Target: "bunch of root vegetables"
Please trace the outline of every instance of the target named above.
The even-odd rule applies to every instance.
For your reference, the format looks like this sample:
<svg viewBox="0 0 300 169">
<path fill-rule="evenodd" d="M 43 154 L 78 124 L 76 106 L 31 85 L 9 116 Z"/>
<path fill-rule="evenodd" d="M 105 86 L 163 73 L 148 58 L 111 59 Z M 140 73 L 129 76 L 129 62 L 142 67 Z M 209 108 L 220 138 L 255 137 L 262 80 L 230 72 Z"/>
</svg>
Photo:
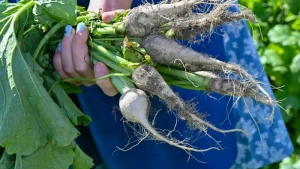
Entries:
<svg viewBox="0 0 300 169">
<path fill-rule="evenodd" d="M 166 4 L 145 4 L 127 11 L 119 15 L 110 23 L 104 23 L 97 14 L 86 13 L 86 16 L 81 16 L 91 33 L 91 37 L 88 43 L 91 56 L 94 62 L 103 62 L 108 66 L 111 73 L 107 76 L 99 79 L 110 77 L 113 83 L 122 95 L 119 101 L 119 105 L 122 115 L 129 121 L 141 125 L 145 130 L 149 132 L 154 139 L 165 142 L 171 145 L 187 151 L 203 152 L 214 148 L 202 149 L 198 149 L 188 145 L 182 141 L 169 138 L 158 132 L 151 124 L 148 119 L 150 107 L 149 95 L 156 95 L 167 105 L 169 109 L 176 111 L 178 116 L 182 119 L 186 120 L 193 130 L 196 130 L 205 127 L 222 133 L 233 132 L 241 132 L 247 134 L 240 129 L 224 130 L 218 128 L 201 118 L 200 114 L 191 106 L 177 95 L 169 86 L 172 85 L 192 90 L 198 90 L 217 93 L 240 98 L 249 97 L 260 103 L 273 106 L 275 102 L 253 77 L 238 65 L 223 62 L 215 59 L 204 53 L 199 53 L 188 47 L 179 44 L 176 40 L 188 40 L 193 41 L 198 36 L 210 34 L 216 27 L 229 22 L 234 22 L 244 18 L 255 22 L 253 14 L 247 9 L 243 8 L 238 12 L 230 12 L 229 8 L 236 5 L 231 1 L 224 2 L 220 1 L 186 0 L 182 0 Z M 197 9 L 199 5 L 211 3 L 213 7 L 211 11 L 204 13 L 193 13 Z M 230 77 L 228 72 L 235 75 L 235 79 Z M 81 80 L 79 79 L 68 79 L 71 80 Z"/>
</svg>

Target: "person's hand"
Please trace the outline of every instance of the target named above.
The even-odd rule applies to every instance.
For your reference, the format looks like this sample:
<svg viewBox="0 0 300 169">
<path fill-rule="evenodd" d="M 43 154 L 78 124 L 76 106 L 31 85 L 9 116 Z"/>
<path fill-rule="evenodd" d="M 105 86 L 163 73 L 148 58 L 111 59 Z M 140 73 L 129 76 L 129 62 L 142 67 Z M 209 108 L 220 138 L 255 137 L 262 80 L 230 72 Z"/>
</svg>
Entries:
<svg viewBox="0 0 300 169">
<path fill-rule="evenodd" d="M 124 11 L 124 9 L 128 9 L 131 7 L 132 1 L 133 0 L 90 0 L 90 5 L 89 3 L 88 11 L 92 11 L 99 12 L 99 9 L 102 14 L 102 18 L 104 22 L 108 22 L 114 19 L 116 13 L 118 13 Z"/>
<path fill-rule="evenodd" d="M 62 41 L 58 46 L 53 59 L 54 65 L 55 70 L 59 73 L 62 78 L 95 78 L 107 75 L 109 71 L 105 64 L 100 62 L 96 63 L 93 67 L 89 57 L 87 42 L 89 33 L 87 28 L 85 27 L 84 23 L 79 23 L 75 31 L 70 24 L 65 27 L 65 34 Z M 102 14 L 102 18 L 106 23 L 114 19 L 116 13 L 122 11 L 122 9 L 127 9 L 131 6 L 132 0 L 91 0 L 88 10 L 91 11 L 97 12 L 101 9 Z M 102 80 L 97 81 L 96 83 L 102 90 L 105 94 L 109 96 L 113 96 L 118 93 L 117 89 L 114 87 L 110 79 L 107 78 Z M 81 85 L 90 86 L 94 84 L 85 82 L 73 82 L 73 84 L 77 85 Z"/>
</svg>

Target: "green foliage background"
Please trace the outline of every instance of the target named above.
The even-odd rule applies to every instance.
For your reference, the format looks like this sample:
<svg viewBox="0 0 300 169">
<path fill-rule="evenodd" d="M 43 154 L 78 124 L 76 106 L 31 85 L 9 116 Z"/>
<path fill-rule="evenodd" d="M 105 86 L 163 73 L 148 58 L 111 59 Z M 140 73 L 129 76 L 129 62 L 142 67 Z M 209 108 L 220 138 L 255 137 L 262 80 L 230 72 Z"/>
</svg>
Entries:
<svg viewBox="0 0 300 169">
<path fill-rule="evenodd" d="M 271 169 L 275 168 L 286 169 L 300 169 L 300 0 L 240 0 L 239 2 L 252 10 L 255 14 L 260 24 L 249 24 L 249 28 L 250 28 L 266 71 L 273 86 L 281 90 L 275 89 L 274 90 L 277 100 L 284 100 L 281 105 L 287 112 L 282 111 L 288 129 L 295 148 L 295 153 L 290 157 L 285 159 L 279 163 L 264 168 L 267 169 Z"/>
</svg>

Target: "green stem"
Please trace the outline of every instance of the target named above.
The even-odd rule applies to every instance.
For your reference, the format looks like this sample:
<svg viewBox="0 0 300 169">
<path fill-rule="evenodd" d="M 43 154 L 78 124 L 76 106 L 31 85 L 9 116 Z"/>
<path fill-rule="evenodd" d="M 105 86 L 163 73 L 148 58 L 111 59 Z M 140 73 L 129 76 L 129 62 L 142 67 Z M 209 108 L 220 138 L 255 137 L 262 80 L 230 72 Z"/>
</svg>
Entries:
<svg viewBox="0 0 300 169">
<path fill-rule="evenodd" d="M 131 78 L 125 77 L 112 77 L 111 80 L 113 84 L 121 94 L 125 94 L 124 93 L 132 88 L 136 88 L 135 87 L 134 83 L 129 79 Z M 113 69 L 112 72 L 114 72 Z"/>
<path fill-rule="evenodd" d="M 116 55 L 108 50 L 102 46 L 101 45 L 97 45 L 97 44 L 91 41 L 89 41 L 88 44 L 91 48 L 96 50 L 100 52 L 102 54 L 108 58 L 121 66 L 126 69 L 132 72 L 133 72 L 134 68 L 132 67 L 130 62 L 125 59 L 123 59 L 123 58 Z"/>
<path fill-rule="evenodd" d="M 159 72 L 164 74 L 166 75 L 170 75 L 174 77 L 186 80 L 188 80 L 192 86 L 199 88 L 204 88 L 204 90 L 210 81 L 210 79 L 206 77 L 201 76 L 193 73 L 187 72 L 180 70 L 170 68 L 158 65 L 158 66 L 155 67 Z"/>
<path fill-rule="evenodd" d="M 121 94 L 121 95 L 123 94 L 131 88 L 127 86 L 125 86 L 127 85 L 123 83 L 119 77 L 112 77 L 111 80 L 112 83 Z"/>
<path fill-rule="evenodd" d="M 27 3 L 18 10 L 14 15 L 13 22 L 12 20 L 13 24 L 17 22 L 16 21 L 22 13 L 26 11 L 28 9 L 34 6 L 36 3 L 35 1 L 31 1 Z"/>
<path fill-rule="evenodd" d="M 7 16 L 4 18 L 0 20 L 0 23 L 4 22 L 12 17 L 10 14 L 9 16 Z"/>
<path fill-rule="evenodd" d="M 100 45 L 109 50 L 113 53 L 115 53 L 113 54 L 117 53 L 117 46 L 110 44 L 106 44 L 105 42 L 101 41 L 97 41 L 95 42 L 92 38 L 92 41 L 99 45 Z"/>
<path fill-rule="evenodd" d="M 95 13 L 90 13 L 84 16 L 80 16 L 76 18 L 77 23 L 82 22 L 95 17 L 97 14 Z"/>
<path fill-rule="evenodd" d="M 108 59 L 107 57 L 103 56 L 97 51 L 93 49 L 90 52 L 92 57 L 96 60 L 101 62 L 108 66 L 109 67 L 119 72 L 124 73 L 132 73 L 133 71 L 129 69 L 122 67 L 116 63 Z"/>
<path fill-rule="evenodd" d="M 168 83 L 168 84 L 172 85 L 186 89 L 192 90 L 205 91 L 206 91 L 206 88 L 201 86 L 197 87 L 191 84 L 187 85 L 182 84 L 178 84 Z"/>
<path fill-rule="evenodd" d="M 0 32 L 1 37 L 3 33 L 5 31 L 8 26 L 10 26 L 11 22 L 13 18 L 10 18 L 1 29 Z"/>
<path fill-rule="evenodd" d="M 93 38 L 93 41 L 97 41 L 95 42 L 100 41 L 118 41 L 123 42 L 124 41 L 124 37 L 118 37 L 120 38 L 114 37 L 104 38 L 96 37 L 98 38 Z M 142 38 L 128 37 L 127 37 L 129 41 L 134 41 L 141 42 L 142 40 Z"/>
<path fill-rule="evenodd" d="M 58 23 L 48 32 L 47 33 L 41 41 L 35 51 L 33 55 L 33 58 L 36 59 L 37 59 L 41 51 L 44 46 L 53 35 L 61 28 L 66 25 L 65 23 L 61 22 L 59 23 Z"/>
<path fill-rule="evenodd" d="M 96 35 L 115 35 L 116 34 L 116 30 L 113 28 L 108 27 L 106 28 L 97 28 L 93 33 Z"/>
<path fill-rule="evenodd" d="M 114 77 L 130 76 L 132 74 L 128 73 L 126 74 L 124 73 L 110 73 L 110 74 L 96 78 L 72 78 L 64 79 L 63 82 L 71 82 L 76 81 L 91 82 L 97 82 L 97 81 L 105 79 L 105 78 Z"/>
</svg>

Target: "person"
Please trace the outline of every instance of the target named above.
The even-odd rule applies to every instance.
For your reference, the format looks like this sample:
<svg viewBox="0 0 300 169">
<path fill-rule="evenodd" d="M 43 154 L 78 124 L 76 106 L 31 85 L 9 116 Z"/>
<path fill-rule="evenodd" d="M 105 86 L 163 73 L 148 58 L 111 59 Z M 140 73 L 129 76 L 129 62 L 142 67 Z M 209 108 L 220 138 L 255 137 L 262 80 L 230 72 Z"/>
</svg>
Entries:
<svg viewBox="0 0 300 169">
<path fill-rule="evenodd" d="M 203 153 L 189 153 L 174 147 L 151 140 L 145 140 L 138 145 L 127 151 L 116 151 L 120 147 L 124 146 L 130 141 L 135 141 L 128 138 L 134 135 L 132 130 L 120 121 L 121 115 L 119 111 L 114 108 L 118 103 L 120 95 L 108 78 L 96 82 L 97 85 L 83 82 L 82 93 L 78 95 L 79 100 L 82 110 L 93 119 L 89 126 L 95 145 L 95 151 L 99 153 L 108 169 L 180 169 L 184 168 L 193 169 L 199 168 L 210 169 L 245 168 L 258 168 L 280 160 L 290 155 L 293 151 L 292 145 L 278 107 L 276 107 L 273 123 L 262 121 L 256 126 L 248 112 L 256 119 L 263 119 L 269 116 L 271 110 L 267 107 L 246 99 L 246 105 L 242 100 L 236 103 L 229 97 L 224 97 L 220 100 L 211 98 L 221 98 L 216 94 L 209 94 L 188 90 L 176 87 L 171 87 L 185 100 L 193 100 L 197 104 L 196 109 L 208 115 L 204 118 L 221 129 L 241 128 L 251 135 L 247 136 L 237 133 L 224 134 L 208 130 L 208 132 L 222 147 L 221 151 L 213 150 Z M 249 32 L 243 20 L 238 24 L 226 24 L 216 28 L 215 33 L 203 42 L 191 46 L 194 50 L 206 53 L 222 61 L 239 64 L 260 81 L 269 84 L 266 74 L 263 72 L 263 68 Z M 91 64 L 88 55 L 88 48 L 86 44 L 88 37 L 88 31 L 83 23 L 79 23 L 75 29 L 68 25 L 65 29 L 65 35 L 54 56 L 54 65 L 57 72 L 64 78 L 85 77 L 89 78 L 100 77 L 109 73 L 107 67 L 102 63 Z M 89 5 L 87 1 L 79 0 L 78 5 L 88 6 L 87 10 L 97 12 L 101 9 L 103 21 L 108 22 L 114 18 L 115 13 L 141 4 L 143 0 L 90 0 Z M 156 118 L 155 127 L 161 129 L 173 129 L 175 120 L 175 116 L 170 113 L 164 104 L 154 97 L 151 101 L 151 105 L 154 111 L 160 110 Z M 216 142 L 203 134 L 192 144 L 198 148 L 205 148 L 216 146 Z M 183 135 L 188 135 L 185 121 L 178 121 L 177 130 Z M 86 147 L 90 145 L 81 140 L 82 146 Z M 267 84 L 268 92 L 272 94 L 271 87 Z M 188 45 L 183 40 L 182 45 Z M 174 137 L 182 138 L 179 134 Z M 154 4 L 159 2 L 154 0 Z"/>
</svg>

